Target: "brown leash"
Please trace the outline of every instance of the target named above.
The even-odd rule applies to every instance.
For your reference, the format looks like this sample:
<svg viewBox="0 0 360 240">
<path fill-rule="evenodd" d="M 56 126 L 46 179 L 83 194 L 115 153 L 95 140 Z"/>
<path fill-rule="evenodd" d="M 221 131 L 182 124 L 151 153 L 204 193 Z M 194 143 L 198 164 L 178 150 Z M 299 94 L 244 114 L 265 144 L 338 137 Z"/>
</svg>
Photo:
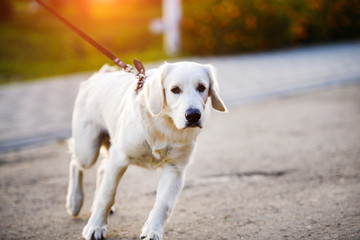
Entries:
<svg viewBox="0 0 360 240">
<path fill-rule="evenodd" d="M 35 0 L 36 2 L 56 17 L 63 23 L 85 40 L 97 49 L 102 53 L 112 60 L 115 64 L 124 69 L 126 72 L 134 74 L 138 80 L 137 87 L 136 86 L 135 91 L 137 94 L 139 90 L 141 90 L 143 85 L 146 78 L 145 73 L 145 69 L 143 65 L 139 60 L 135 59 L 134 60 L 134 65 L 138 72 L 138 73 L 133 72 L 133 67 L 130 65 L 125 63 L 105 48 L 95 41 L 90 37 L 86 34 L 80 30 L 59 14 L 54 10 L 40 0 Z"/>
</svg>

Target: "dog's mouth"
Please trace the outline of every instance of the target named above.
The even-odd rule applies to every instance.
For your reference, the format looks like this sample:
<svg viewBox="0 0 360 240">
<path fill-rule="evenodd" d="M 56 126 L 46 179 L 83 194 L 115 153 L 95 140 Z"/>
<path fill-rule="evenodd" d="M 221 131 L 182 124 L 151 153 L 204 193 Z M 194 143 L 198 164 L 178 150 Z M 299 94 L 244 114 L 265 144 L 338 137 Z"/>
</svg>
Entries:
<svg viewBox="0 0 360 240">
<path fill-rule="evenodd" d="M 201 128 L 202 128 L 202 127 L 201 123 L 197 122 L 199 123 L 186 123 L 186 125 L 184 129 L 191 128 L 198 128 L 196 127 Z"/>
</svg>

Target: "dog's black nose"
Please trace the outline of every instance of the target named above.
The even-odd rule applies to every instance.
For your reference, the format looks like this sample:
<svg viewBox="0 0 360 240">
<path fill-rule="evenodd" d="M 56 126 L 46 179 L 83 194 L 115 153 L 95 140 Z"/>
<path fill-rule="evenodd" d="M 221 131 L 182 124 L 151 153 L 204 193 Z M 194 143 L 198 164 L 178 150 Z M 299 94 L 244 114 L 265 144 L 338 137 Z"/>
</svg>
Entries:
<svg viewBox="0 0 360 240">
<path fill-rule="evenodd" d="M 196 123 L 200 120 L 201 116 L 201 113 L 199 109 L 193 109 L 191 108 L 187 110 L 185 114 L 185 117 L 189 123 L 195 124 Z"/>
</svg>

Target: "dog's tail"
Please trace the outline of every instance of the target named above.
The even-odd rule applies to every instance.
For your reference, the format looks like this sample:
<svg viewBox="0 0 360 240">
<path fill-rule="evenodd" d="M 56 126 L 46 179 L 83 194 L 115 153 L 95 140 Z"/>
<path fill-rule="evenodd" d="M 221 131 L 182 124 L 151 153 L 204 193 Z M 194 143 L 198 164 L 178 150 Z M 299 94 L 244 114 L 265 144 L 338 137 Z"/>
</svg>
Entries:
<svg viewBox="0 0 360 240">
<path fill-rule="evenodd" d="M 74 154 L 74 140 L 71 136 L 71 138 L 66 139 L 66 141 L 68 148 L 68 153 L 70 154 Z"/>
<path fill-rule="evenodd" d="M 111 66 L 107 64 L 104 64 L 100 70 L 99 69 L 98 73 L 102 73 L 111 72 L 119 71 L 119 68 L 115 66 Z"/>
<path fill-rule="evenodd" d="M 104 64 L 99 71 L 95 72 L 88 80 L 81 83 L 81 88 L 84 88 L 82 87 L 87 86 L 87 82 L 91 82 L 93 80 L 91 79 L 96 79 L 96 75 L 97 77 L 100 73 L 100 75 L 104 73 L 108 73 L 115 72 L 120 70 L 119 68 L 115 66 L 111 66 L 108 64 Z"/>
</svg>

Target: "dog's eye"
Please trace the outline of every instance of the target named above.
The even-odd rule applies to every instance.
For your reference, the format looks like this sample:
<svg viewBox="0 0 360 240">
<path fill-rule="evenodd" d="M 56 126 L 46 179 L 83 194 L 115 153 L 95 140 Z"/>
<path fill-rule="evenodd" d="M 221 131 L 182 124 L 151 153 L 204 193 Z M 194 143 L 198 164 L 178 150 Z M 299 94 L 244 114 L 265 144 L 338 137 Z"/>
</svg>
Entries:
<svg viewBox="0 0 360 240">
<path fill-rule="evenodd" d="M 199 84 L 197 88 L 197 91 L 201 93 L 205 91 L 206 89 L 206 88 L 203 84 Z"/>
<path fill-rule="evenodd" d="M 181 93 L 181 89 L 177 86 L 174 86 L 171 90 L 172 93 L 176 94 L 180 94 Z"/>
</svg>

